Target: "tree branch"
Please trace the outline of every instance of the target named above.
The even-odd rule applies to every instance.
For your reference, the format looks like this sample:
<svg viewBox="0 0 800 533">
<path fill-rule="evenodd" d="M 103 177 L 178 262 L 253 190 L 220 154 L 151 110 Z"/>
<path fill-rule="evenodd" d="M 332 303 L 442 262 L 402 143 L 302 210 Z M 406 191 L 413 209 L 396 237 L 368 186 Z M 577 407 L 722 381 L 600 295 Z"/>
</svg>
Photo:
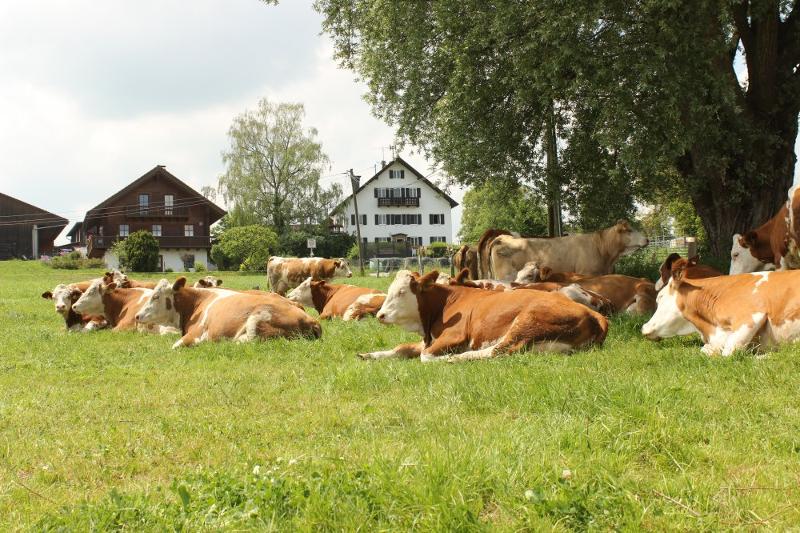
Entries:
<svg viewBox="0 0 800 533">
<path fill-rule="evenodd" d="M 752 42 L 752 30 L 748 21 L 749 0 L 742 0 L 732 5 L 732 13 L 737 32 L 741 39 L 746 53 L 751 50 Z"/>
</svg>

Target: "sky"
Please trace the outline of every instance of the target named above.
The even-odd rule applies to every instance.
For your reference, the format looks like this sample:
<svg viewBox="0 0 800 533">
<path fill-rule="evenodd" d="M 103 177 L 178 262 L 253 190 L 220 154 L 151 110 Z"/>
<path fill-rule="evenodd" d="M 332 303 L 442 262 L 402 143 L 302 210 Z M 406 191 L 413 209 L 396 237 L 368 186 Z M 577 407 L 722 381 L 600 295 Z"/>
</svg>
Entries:
<svg viewBox="0 0 800 533">
<path fill-rule="evenodd" d="M 82 219 L 86 211 L 160 163 L 195 189 L 215 184 L 224 167 L 220 153 L 227 145 L 227 131 L 234 117 L 266 97 L 275 102 L 300 102 L 306 106 L 306 126 L 315 127 L 331 163 L 322 185 L 347 178 L 339 175 L 351 167 L 366 180 L 383 158 L 390 159 L 395 130 L 373 116 L 362 97 L 367 87 L 351 72 L 337 68 L 330 39 L 321 33 L 321 16 L 312 9 L 310 0 L 285 0 L 273 7 L 256 0 L 1 0 L 0 7 L 0 191 L 74 221 Z M 405 150 L 399 154 L 426 176 L 435 170 L 417 151 Z M 460 221 L 460 207 L 453 211 L 455 239 Z M 452 186 L 447 191 L 459 202 L 464 192 Z"/>
</svg>

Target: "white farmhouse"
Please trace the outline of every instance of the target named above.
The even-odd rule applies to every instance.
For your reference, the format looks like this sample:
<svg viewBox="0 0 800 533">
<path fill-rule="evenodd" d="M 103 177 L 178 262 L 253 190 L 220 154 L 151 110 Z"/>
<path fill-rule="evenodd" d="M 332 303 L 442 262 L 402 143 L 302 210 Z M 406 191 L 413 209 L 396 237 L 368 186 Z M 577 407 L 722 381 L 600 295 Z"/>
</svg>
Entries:
<svg viewBox="0 0 800 533">
<path fill-rule="evenodd" d="M 459 204 L 399 156 L 386 164 L 372 177 L 361 185 L 357 192 L 361 237 L 365 243 L 385 242 L 404 243 L 414 246 L 427 245 L 436 242 L 452 242 L 451 209 Z M 338 208 L 339 214 L 336 218 L 343 231 L 356 235 L 356 220 L 352 197 L 348 197 Z"/>
</svg>

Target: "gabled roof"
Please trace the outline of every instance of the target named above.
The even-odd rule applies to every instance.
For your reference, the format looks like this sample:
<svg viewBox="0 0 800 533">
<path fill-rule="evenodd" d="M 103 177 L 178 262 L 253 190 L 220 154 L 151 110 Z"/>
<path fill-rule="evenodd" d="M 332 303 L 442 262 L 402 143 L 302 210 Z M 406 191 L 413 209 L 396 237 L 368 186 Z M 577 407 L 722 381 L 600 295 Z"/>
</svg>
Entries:
<svg viewBox="0 0 800 533">
<path fill-rule="evenodd" d="M 418 171 L 402 158 L 400 156 L 396 156 L 393 160 L 387 163 L 374 175 L 368 180 L 362 184 L 356 192 L 356 194 L 360 193 L 365 187 L 375 180 L 386 170 L 391 166 L 396 163 L 402 164 L 404 166 L 422 182 L 446 199 L 452 208 L 457 206 L 459 204 L 432 182 L 425 177 Z M 347 196 L 337 207 L 334 212 L 340 209 L 345 203 L 351 199 L 351 196 Z"/>
<path fill-rule="evenodd" d="M 70 229 L 67 234 L 67 236 L 72 236 L 76 233 L 81 229 L 83 225 L 83 221 L 76 221 Z"/>
<path fill-rule="evenodd" d="M 31 220 L 37 221 L 30 224 L 38 224 L 39 226 L 50 225 L 56 225 L 63 224 L 62 229 L 67 225 L 68 221 L 66 218 L 57 215 L 6 194 L 0 192 L 0 199 L 5 199 L 9 203 L 17 203 L 24 211 L 20 214 L 10 214 L 6 221 L 13 222 Z"/>
<path fill-rule="evenodd" d="M 211 211 L 210 223 L 214 223 L 225 215 L 227 212 L 209 200 L 204 196 L 166 170 L 165 165 L 158 165 L 139 178 L 88 211 L 84 220 L 103 216 L 99 210 L 113 205 L 115 201 L 132 191 L 136 190 L 139 186 L 158 175 L 173 183 L 177 188 L 185 193 L 190 197 L 205 200 Z"/>
</svg>

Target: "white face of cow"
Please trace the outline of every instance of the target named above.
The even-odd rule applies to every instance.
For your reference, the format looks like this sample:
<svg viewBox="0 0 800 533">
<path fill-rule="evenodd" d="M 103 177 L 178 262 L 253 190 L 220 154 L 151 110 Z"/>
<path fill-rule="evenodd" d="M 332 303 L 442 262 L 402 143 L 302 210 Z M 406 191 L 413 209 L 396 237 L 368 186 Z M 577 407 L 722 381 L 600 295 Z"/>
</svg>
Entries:
<svg viewBox="0 0 800 533">
<path fill-rule="evenodd" d="M 56 312 L 64 316 L 68 314 L 73 302 L 79 298 L 81 294 L 79 290 L 70 286 L 62 284 L 60 284 L 51 291 L 46 292 L 42 295 L 44 298 L 51 299 L 54 301 Z"/>
<path fill-rule="evenodd" d="M 742 245 L 742 236 L 736 233 L 733 237 L 733 242 L 731 252 L 731 261 L 729 274 L 731 275 L 761 271 L 766 269 L 767 265 L 752 255 L 751 250 L 747 247 Z"/>
<path fill-rule="evenodd" d="M 104 289 L 102 280 L 95 280 L 81 296 L 72 306 L 73 310 L 79 314 L 104 315 L 104 307 L 102 299 Z"/>
<path fill-rule="evenodd" d="M 290 300 L 305 306 L 313 306 L 313 301 L 311 287 L 312 278 L 310 276 L 294 289 L 289 292 L 286 297 Z"/>
<path fill-rule="evenodd" d="M 136 320 L 143 324 L 173 324 L 179 322 L 179 316 L 174 304 L 174 290 L 172 285 L 167 279 L 162 279 L 155 287 L 150 297 L 145 303 L 136 316 Z"/>
<path fill-rule="evenodd" d="M 617 234 L 624 248 L 623 254 L 630 254 L 641 248 L 646 247 L 650 242 L 644 234 L 632 228 L 627 221 L 621 220 L 615 226 Z"/>
<path fill-rule="evenodd" d="M 408 330 L 424 334 L 416 296 L 412 291 L 410 286 L 413 278 L 412 273 L 406 270 L 400 270 L 389 288 L 385 301 L 376 316 L 380 322 L 387 324 L 396 324 Z"/>
<path fill-rule="evenodd" d="M 528 262 L 518 273 L 515 282 L 520 283 L 534 283 L 540 281 L 540 268 L 537 262 Z"/>
<path fill-rule="evenodd" d="M 208 275 L 200 279 L 194 283 L 194 288 L 211 288 L 218 287 L 222 285 L 222 280 L 213 276 Z"/>
<path fill-rule="evenodd" d="M 352 277 L 352 272 L 346 260 L 342 259 L 336 259 L 335 264 L 334 277 Z"/>
<path fill-rule="evenodd" d="M 670 279 L 664 288 L 658 294 L 656 299 L 657 305 L 656 311 L 649 321 L 643 325 L 642 330 L 643 335 L 652 340 L 656 340 L 681 335 L 688 335 L 697 331 L 693 324 L 684 318 L 678 305 L 678 300 L 679 294 L 675 284 L 674 279 Z"/>
<path fill-rule="evenodd" d="M 116 283 L 118 287 L 124 287 L 129 284 L 129 280 L 128 276 L 124 273 L 118 270 L 114 270 L 112 273 L 114 283 Z"/>
</svg>

